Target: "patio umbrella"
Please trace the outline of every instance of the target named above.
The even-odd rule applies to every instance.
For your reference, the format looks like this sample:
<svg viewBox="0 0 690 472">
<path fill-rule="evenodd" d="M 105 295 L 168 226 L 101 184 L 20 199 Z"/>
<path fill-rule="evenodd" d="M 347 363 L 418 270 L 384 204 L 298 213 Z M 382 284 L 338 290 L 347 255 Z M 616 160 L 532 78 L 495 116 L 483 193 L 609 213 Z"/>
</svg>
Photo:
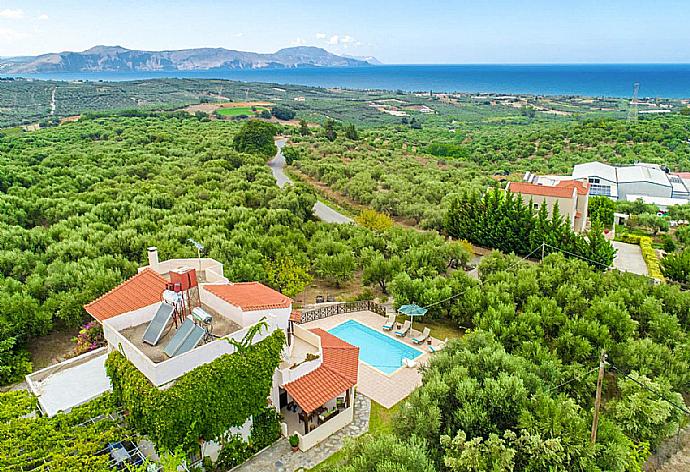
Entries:
<svg viewBox="0 0 690 472">
<path fill-rule="evenodd" d="M 408 305 L 403 305 L 398 309 L 398 313 L 410 316 L 411 320 L 410 333 L 412 330 L 412 326 L 413 320 L 415 316 L 422 316 L 426 314 L 428 310 L 415 304 L 406 304 Z"/>
</svg>

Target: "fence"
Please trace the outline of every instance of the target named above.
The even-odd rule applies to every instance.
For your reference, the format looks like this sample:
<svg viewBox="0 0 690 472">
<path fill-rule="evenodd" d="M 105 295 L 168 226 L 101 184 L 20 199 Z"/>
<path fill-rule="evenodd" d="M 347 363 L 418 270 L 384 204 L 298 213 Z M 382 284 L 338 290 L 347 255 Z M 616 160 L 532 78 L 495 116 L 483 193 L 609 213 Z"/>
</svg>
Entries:
<svg viewBox="0 0 690 472">
<path fill-rule="evenodd" d="M 375 302 L 367 300 L 368 301 L 347 302 L 334 304 L 302 312 L 300 323 L 305 323 L 321 319 L 340 314 L 362 311 L 370 311 L 385 317 L 386 313 L 386 310 L 384 306 Z"/>
</svg>

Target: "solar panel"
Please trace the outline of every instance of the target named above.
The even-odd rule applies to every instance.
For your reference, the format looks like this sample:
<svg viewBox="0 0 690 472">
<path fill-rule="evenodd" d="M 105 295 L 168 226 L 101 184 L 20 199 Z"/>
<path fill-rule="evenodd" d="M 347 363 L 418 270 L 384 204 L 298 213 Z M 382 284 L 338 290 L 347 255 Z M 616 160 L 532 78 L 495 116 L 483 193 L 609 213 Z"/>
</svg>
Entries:
<svg viewBox="0 0 690 472">
<path fill-rule="evenodd" d="M 170 320 L 174 310 L 173 306 L 166 303 L 161 303 L 154 317 L 149 324 L 143 336 L 143 341 L 153 346 L 155 346 L 159 341 L 165 328 Z"/>
<path fill-rule="evenodd" d="M 189 335 L 196 326 L 190 318 L 187 318 L 180 327 L 165 348 L 164 353 L 169 357 L 173 357 Z"/>
<path fill-rule="evenodd" d="M 173 356 L 181 354 L 195 348 L 202 339 L 206 331 L 201 327 L 195 324 L 194 327 L 190 333 L 179 348 L 174 352 Z"/>
</svg>

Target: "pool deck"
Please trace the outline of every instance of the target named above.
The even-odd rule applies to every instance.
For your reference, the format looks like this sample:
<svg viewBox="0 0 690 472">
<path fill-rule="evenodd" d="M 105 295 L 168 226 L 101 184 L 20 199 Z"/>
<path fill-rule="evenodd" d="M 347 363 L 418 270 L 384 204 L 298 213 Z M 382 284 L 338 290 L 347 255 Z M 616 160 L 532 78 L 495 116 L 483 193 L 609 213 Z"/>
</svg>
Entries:
<svg viewBox="0 0 690 472">
<path fill-rule="evenodd" d="M 368 365 L 360 360 L 359 364 L 358 391 L 386 408 L 390 408 L 405 398 L 415 389 L 422 384 L 422 376 L 418 369 L 418 367 L 425 364 L 430 356 L 427 344 L 417 345 L 412 342 L 412 338 L 420 333 L 416 330 L 404 338 L 395 335 L 389 331 L 383 331 L 382 327 L 387 318 L 368 311 L 341 314 L 307 323 L 302 326 L 308 329 L 320 328 L 325 330 L 329 330 L 346 321 L 352 319 L 407 345 L 414 347 L 424 353 L 415 359 L 417 368 L 402 367 L 393 373 L 388 375 Z M 432 346 L 438 346 L 440 341 L 432 337 Z"/>
</svg>

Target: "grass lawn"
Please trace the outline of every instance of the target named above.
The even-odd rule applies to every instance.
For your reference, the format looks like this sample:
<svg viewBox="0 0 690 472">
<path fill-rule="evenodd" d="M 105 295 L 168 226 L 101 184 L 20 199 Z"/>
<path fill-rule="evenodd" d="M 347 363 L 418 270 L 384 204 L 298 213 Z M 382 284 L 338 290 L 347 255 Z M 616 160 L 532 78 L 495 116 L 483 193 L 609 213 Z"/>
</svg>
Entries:
<svg viewBox="0 0 690 472">
<path fill-rule="evenodd" d="M 427 320 L 415 317 L 413 325 L 413 329 L 420 332 L 426 327 L 429 327 L 431 336 L 442 341 L 446 338 L 451 339 L 463 336 L 464 332 L 454 321 L 445 319 L 433 320 L 431 319 Z M 399 315 L 396 318 L 397 322 L 402 323 L 405 321 L 409 321 L 409 316 Z"/>
<path fill-rule="evenodd" d="M 372 400 L 371 407 L 369 430 L 368 434 L 377 435 L 392 433 L 393 429 L 392 421 L 400 406 L 402 401 L 388 409 L 373 401 Z M 329 472 L 333 470 L 342 459 L 343 455 L 342 451 L 338 451 L 327 459 L 310 470 L 310 472 Z"/>
<path fill-rule="evenodd" d="M 261 112 L 267 108 L 260 106 L 255 107 L 256 111 L 252 110 L 252 107 L 228 107 L 220 108 L 216 110 L 216 114 L 220 116 L 234 117 L 241 116 L 252 116 Z"/>
</svg>

